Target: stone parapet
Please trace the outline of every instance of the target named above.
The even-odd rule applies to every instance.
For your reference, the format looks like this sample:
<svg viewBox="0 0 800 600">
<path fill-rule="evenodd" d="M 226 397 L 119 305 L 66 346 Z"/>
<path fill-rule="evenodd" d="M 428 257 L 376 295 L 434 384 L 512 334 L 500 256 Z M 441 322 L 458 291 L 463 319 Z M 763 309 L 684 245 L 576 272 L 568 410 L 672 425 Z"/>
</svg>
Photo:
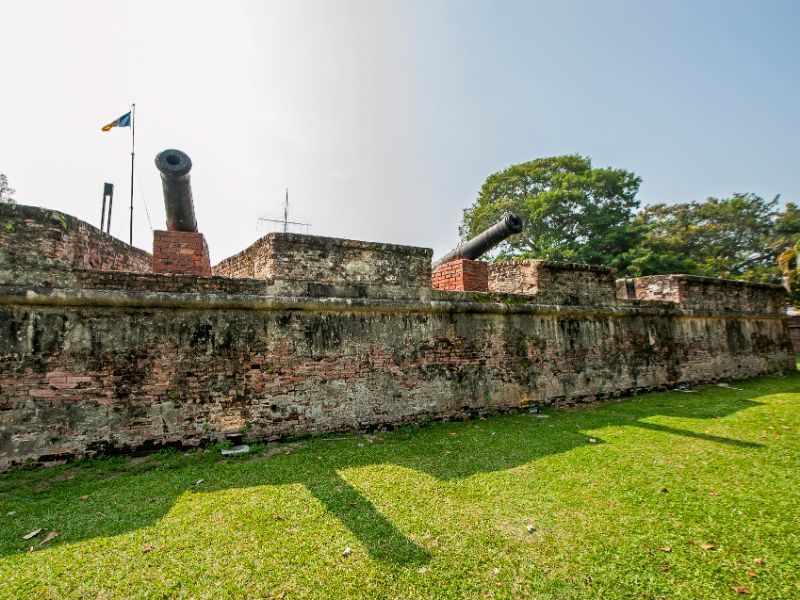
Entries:
<svg viewBox="0 0 800 600">
<path fill-rule="evenodd" d="M 599 306 L 616 305 L 614 270 L 609 268 L 579 263 L 564 263 L 542 260 L 525 260 L 510 262 L 496 262 L 489 265 L 489 291 L 535 296 L 534 302 L 545 304 Z"/>
<path fill-rule="evenodd" d="M 393 287 L 398 290 L 407 290 L 407 295 L 418 296 L 420 288 L 430 287 L 432 250 L 424 248 L 286 233 L 272 233 L 263 237 L 243 251 L 222 261 L 213 268 L 214 274 L 225 277 L 267 279 L 297 282 L 312 282 L 324 285 L 369 286 Z"/>
<path fill-rule="evenodd" d="M 149 253 L 129 245 L 122 241 L 75 217 L 53 210 L 30 206 L 0 203 L 0 271 L 23 271 L 39 268 L 55 268 L 90 269 L 144 273 L 151 271 L 151 257 Z"/>
<path fill-rule="evenodd" d="M 786 293 L 783 286 L 678 274 L 676 275 L 656 275 L 625 279 L 616 281 L 617 297 L 622 300 L 652 300 L 679 304 L 686 309 L 709 310 L 725 314 L 748 313 L 785 315 L 787 303 Z"/>
</svg>

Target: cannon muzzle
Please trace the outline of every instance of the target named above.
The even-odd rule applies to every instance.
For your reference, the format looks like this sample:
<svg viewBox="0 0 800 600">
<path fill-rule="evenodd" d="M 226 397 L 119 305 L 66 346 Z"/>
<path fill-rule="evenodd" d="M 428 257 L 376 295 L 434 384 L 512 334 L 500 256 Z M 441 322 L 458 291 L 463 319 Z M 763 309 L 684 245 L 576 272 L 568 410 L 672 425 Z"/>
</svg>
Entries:
<svg viewBox="0 0 800 600">
<path fill-rule="evenodd" d="M 433 269 L 448 262 L 459 259 L 468 259 L 475 260 L 502 242 L 510 236 L 521 231 L 523 226 L 522 220 L 515 213 L 505 213 L 501 219 L 492 226 L 468 241 L 458 246 L 437 261 L 432 264 Z"/>
<path fill-rule="evenodd" d="M 197 224 L 195 216 L 189 173 L 192 167 L 191 159 L 184 152 L 174 149 L 168 149 L 159 153 L 155 159 L 155 163 L 161 175 L 167 221 L 168 230 L 174 231 L 197 232 Z"/>
</svg>

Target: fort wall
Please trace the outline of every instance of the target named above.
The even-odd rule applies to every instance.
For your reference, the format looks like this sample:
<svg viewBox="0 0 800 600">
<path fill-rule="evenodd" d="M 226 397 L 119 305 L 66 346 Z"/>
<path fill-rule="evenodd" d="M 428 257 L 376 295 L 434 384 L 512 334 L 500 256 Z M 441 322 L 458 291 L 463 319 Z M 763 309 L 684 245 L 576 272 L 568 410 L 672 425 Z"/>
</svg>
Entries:
<svg viewBox="0 0 800 600">
<path fill-rule="evenodd" d="M 191 446 L 238 434 L 246 440 L 269 440 L 301 434 L 389 426 L 429 418 L 453 418 L 538 405 L 568 404 L 668 386 L 751 376 L 793 367 L 782 287 L 686 280 L 679 293 L 655 300 L 619 297 L 607 270 L 540 262 L 512 275 L 493 278 L 505 281 L 506 292 L 447 292 L 430 289 L 430 250 L 275 233 L 257 242 L 261 257 L 237 255 L 214 268 L 239 277 L 205 277 L 74 269 L 44 261 L 21 273 L 0 270 L 0 470 L 27 460 L 46 461 L 107 451 L 157 447 L 169 444 Z M 543 282 L 547 279 L 564 285 L 551 294 Z M 535 276 L 539 284 L 508 284 Z M 737 289 L 738 305 L 726 299 Z"/>
<path fill-rule="evenodd" d="M 8 278 L 10 272 L 24 270 L 35 265 L 47 265 L 59 268 L 110 270 L 144 273 L 151 271 L 152 255 L 119 240 L 78 218 L 56 211 L 37 207 L 20 205 L 0 204 L 0 270 L 5 271 Z"/>
</svg>

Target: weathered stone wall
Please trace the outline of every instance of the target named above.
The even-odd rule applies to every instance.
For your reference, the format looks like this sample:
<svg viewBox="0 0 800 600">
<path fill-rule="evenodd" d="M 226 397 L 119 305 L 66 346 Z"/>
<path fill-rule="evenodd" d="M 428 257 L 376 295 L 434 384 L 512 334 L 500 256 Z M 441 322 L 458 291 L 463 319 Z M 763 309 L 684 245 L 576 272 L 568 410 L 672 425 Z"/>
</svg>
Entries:
<svg viewBox="0 0 800 600">
<path fill-rule="evenodd" d="M 537 261 L 492 267 L 495 287 L 515 293 L 432 291 L 429 249 L 272 233 L 215 270 L 237 278 L 74 269 L 74 265 L 145 267 L 149 258 L 69 217 L 20 206 L 22 211 L 0 251 L 0 470 L 24 461 L 84 455 L 108 449 L 129 449 L 174 444 L 193 445 L 241 432 L 246 439 L 270 439 L 306 433 L 399 424 L 409 420 L 513 409 L 520 406 L 573 402 L 675 384 L 757 375 L 794 366 L 781 288 L 683 277 L 662 280 L 660 288 L 645 280 L 624 281 L 617 299 L 610 269 Z M 120 257 L 106 256 L 119 246 Z"/>
<path fill-rule="evenodd" d="M 434 290 L 453 291 L 475 291 L 484 292 L 488 291 L 488 263 L 467 259 L 458 259 L 438 266 L 432 273 L 431 286 Z"/>
<path fill-rule="evenodd" d="M 504 410 L 531 404 L 565 403 L 668 385 L 755 375 L 792 366 L 785 319 L 778 313 L 731 315 L 638 302 L 635 306 L 595 307 L 526 305 L 522 296 L 429 292 L 430 299 L 316 296 L 317 287 L 298 287 L 306 296 L 284 295 L 284 289 L 269 281 L 90 272 L 66 272 L 24 285 L 0 284 L 0 469 L 21 461 L 87 454 L 108 448 L 126 449 L 176 443 L 191 445 L 241 431 L 247 439 L 271 439 L 303 433 L 396 424 L 426 417 L 447 417 L 473 412 Z"/>
<path fill-rule="evenodd" d="M 800 356 L 800 316 L 796 315 L 790 317 L 788 323 L 790 339 L 791 339 L 793 349 L 795 356 Z"/>
<path fill-rule="evenodd" d="M 679 303 L 686 308 L 698 308 L 717 311 L 723 313 L 786 313 L 786 294 L 780 286 L 686 275 L 655 275 L 629 279 L 621 279 L 617 281 L 617 297 L 627 300 L 655 300 Z"/>
<path fill-rule="evenodd" d="M 330 284 L 393 286 L 417 292 L 418 288 L 430 286 L 432 250 L 406 246 L 285 233 L 272 233 L 262 238 L 242 252 L 219 263 L 213 270 L 214 275 L 226 277 L 241 277 Z"/>
<path fill-rule="evenodd" d="M 502 292 L 535 296 L 535 302 L 543 304 L 574 305 L 616 305 L 614 270 L 605 267 L 573 263 L 561 263 L 543 260 L 525 260 L 512 262 L 497 262 L 489 265 L 489 291 Z"/>
<path fill-rule="evenodd" d="M 0 271 L 14 271 L 25 270 L 38 263 L 54 266 L 60 265 L 71 268 L 124 271 L 144 273 L 151 271 L 151 257 L 149 253 L 129 245 L 72 216 L 56 211 L 31 206 L 0 204 Z"/>
</svg>

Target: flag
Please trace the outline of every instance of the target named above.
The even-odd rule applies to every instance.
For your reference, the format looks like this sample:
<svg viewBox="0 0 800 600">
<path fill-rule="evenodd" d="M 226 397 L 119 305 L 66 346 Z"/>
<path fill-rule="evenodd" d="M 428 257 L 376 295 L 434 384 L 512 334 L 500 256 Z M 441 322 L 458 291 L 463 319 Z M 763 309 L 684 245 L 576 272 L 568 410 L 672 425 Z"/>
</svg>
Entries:
<svg viewBox="0 0 800 600">
<path fill-rule="evenodd" d="M 114 121 L 102 127 L 102 131 L 106 132 L 110 130 L 114 127 L 131 127 L 131 112 L 128 112 L 120 117 Z"/>
</svg>

